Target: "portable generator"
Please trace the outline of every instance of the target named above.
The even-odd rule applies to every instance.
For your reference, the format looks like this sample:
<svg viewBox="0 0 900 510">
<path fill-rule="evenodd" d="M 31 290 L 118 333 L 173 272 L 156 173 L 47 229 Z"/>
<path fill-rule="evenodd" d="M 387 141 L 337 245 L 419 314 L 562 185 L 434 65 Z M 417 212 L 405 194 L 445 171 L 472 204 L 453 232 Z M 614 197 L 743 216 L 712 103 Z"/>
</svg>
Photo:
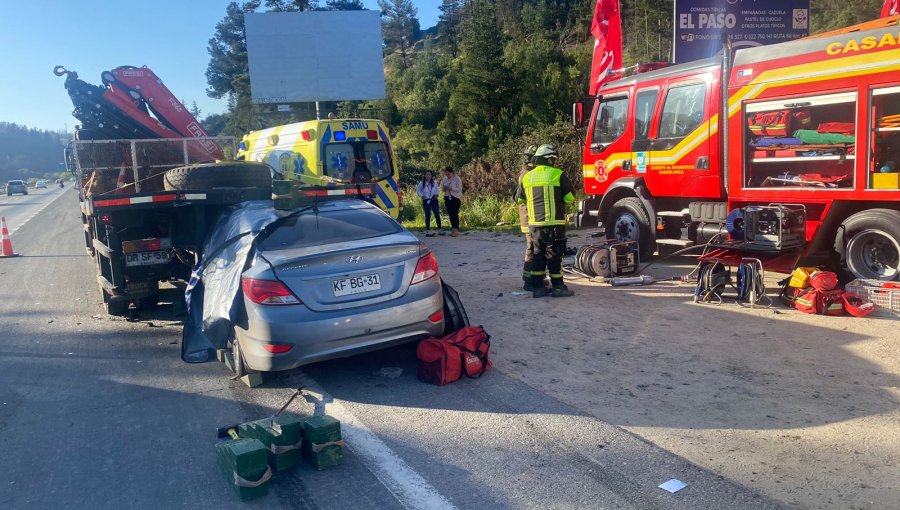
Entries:
<svg viewBox="0 0 900 510">
<path fill-rule="evenodd" d="M 770 251 L 784 251 L 802 247 L 806 240 L 805 225 L 806 216 L 805 209 L 801 206 L 792 206 L 776 204 L 772 204 L 768 206 L 749 206 L 744 208 L 744 232 L 745 240 L 755 248 Z"/>
<path fill-rule="evenodd" d="M 613 241 L 608 241 L 597 244 L 581 247 L 576 254 L 574 266 L 576 270 L 593 277 L 610 277 L 627 275 L 635 273 L 640 262 L 639 258 L 638 243 L 634 241 L 619 242 Z"/>
</svg>

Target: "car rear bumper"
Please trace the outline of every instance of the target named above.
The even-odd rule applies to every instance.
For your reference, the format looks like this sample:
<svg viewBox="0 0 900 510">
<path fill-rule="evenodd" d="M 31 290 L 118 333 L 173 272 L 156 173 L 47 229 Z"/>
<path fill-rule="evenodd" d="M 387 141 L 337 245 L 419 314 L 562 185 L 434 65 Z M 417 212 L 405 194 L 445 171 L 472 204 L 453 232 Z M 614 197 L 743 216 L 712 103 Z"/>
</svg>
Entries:
<svg viewBox="0 0 900 510">
<path fill-rule="evenodd" d="M 247 323 L 235 326 L 235 333 L 247 366 L 252 370 L 263 371 L 287 370 L 311 363 L 353 355 L 431 336 L 439 336 L 443 330 L 443 319 L 433 323 L 428 317 L 443 309 L 443 300 L 439 277 L 410 288 L 403 298 L 375 306 L 331 312 L 315 312 L 302 305 L 272 306 L 247 305 Z M 279 355 L 267 351 L 263 344 L 293 344 L 291 351 Z"/>
</svg>

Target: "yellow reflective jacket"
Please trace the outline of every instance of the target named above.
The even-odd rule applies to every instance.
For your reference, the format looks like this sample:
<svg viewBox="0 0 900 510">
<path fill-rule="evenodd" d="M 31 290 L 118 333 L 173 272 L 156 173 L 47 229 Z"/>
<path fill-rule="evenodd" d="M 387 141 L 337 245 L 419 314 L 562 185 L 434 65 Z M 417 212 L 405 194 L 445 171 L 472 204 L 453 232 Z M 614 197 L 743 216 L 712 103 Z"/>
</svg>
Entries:
<svg viewBox="0 0 900 510">
<path fill-rule="evenodd" d="M 565 204 L 575 203 L 574 190 L 571 183 L 562 170 L 545 165 L 539 165 L 525 174 L 518 184 L 516 195 L 517 202 L 527 204 L 529 225 L 533 227 L 560 225 L 566 225 L 566 217 Z"/>
</svg>

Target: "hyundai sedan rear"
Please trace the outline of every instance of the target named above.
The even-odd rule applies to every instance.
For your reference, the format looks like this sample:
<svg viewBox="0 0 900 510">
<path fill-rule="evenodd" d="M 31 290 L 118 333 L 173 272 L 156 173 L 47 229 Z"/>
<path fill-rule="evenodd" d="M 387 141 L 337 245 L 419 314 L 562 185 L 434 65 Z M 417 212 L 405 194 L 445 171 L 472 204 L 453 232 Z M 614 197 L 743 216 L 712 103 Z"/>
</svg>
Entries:
<svg viewBox="0 0 900 510">
<path fill-rule="evenodd" d="M 287 370 L 310 363 L 364 352 L 440 334 L 443 329 L 443 299 L 436 258 L 430 249 L 377 207 L 358 200 L 331 201 L 279 220 L 259 237 L 252 266 L 243 273 L 242 288 L 246 319 L 235 327 L 235 354 L 250 370 L 267 371 Z"/>
</svg>

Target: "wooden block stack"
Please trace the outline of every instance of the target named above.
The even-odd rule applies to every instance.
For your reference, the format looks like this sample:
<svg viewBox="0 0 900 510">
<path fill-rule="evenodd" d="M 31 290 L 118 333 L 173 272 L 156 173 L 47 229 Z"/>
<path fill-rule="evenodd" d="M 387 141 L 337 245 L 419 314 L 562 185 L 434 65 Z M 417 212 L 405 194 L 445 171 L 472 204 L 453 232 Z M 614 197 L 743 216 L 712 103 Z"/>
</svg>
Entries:
<svg viewBox="0 0 900 510">
<path fill-rule="evenodd" d="M 242 501 L 250 500 L 267 494 L 269 487 L 269 480 L 271 473 L 268 463 L 267 449 L 259 440 L 252 438 L 239 438 L 239 439 L 216 444 L 216 452 L 219 466 L 226 478 L 233 487 Z"/>
<path fill-rule="evenodd" d="M 303 433 L 304 437 L 303 448 L 303 459 L 319 471 L 339 465 L 342 459 L 343 441 L 341 437 L 340 422 L 329 416 L 314 416 L 306 419 L 303 423 Z"/>
</svg>

